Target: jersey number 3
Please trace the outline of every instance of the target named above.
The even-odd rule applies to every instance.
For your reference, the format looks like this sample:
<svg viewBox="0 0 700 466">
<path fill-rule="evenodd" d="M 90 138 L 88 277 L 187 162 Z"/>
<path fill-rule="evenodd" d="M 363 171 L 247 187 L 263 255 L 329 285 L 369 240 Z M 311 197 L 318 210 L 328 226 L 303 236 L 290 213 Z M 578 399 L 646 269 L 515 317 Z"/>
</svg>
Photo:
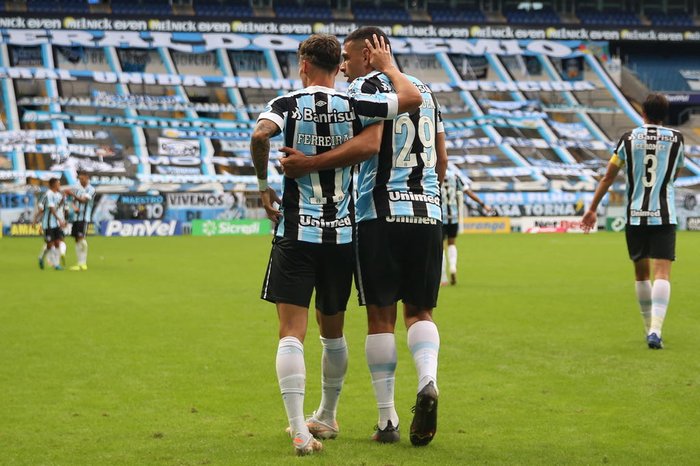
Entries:
<svg viewBox="0 0 700 466">
<path fill-rule="evenodd" d="M 643 159 L 643 166 L 645 167 L 645 171 L 642 183 L 645 188 L 653 187 L 656 181 L 657 175 L 656 171 L 658 164 L 658 160 L 655 154 L 646 154 Z"/>
<path fill-rule="evenodd" d="M 394 167 L 401 168 L 412 168 L 418 166 L 418 154 L 411 152 L 416 134 L 416 128 L 409 116 L 404 114 L 394 120 L 394 134 L 405 136 L 403 145 L 397 152 L 397 147 L 394 147 Z M 424 149 L 420 154 L 424 164 L 427 168 L 436 166 L 437 157 L 434 150 L 435 140 L 435 125 L 432 119 L 427 116 L 421 116 L 418 121 L 417 127 L 419 139 Z"/>
</svg>

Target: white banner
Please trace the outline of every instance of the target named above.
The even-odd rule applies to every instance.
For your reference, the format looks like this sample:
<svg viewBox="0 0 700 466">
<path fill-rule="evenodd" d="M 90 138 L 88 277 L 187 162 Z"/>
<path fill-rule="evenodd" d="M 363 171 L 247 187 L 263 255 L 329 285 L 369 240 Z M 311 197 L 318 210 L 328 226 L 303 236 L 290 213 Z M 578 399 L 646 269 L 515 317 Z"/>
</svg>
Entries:
<svg viewBox="0 0 700 466">
<path fill-rule="evenodd" d="M 163 155 L 183 157 L 183 156 L 190 157 L 198 157 L 200 150 L 200 144 L 198 140 L 178 139 L 174 139 L 162 137 L 158 137 L 158 153 Z"/>
</svg>

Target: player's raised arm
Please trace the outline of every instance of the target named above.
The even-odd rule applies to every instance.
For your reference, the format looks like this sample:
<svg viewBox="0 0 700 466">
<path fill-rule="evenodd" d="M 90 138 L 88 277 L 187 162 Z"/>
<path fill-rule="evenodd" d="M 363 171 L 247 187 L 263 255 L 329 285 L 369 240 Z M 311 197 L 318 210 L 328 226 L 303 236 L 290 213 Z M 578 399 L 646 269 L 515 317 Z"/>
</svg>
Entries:
<svg viewBox="0 0 700 466">
<path fill-rule="evenodd" d="M 440 184 L 444 181 L 446 175 L 448 160 L 448 156 L 446 146 L 446 138 L 444 130 L 443 132 L 437 132 L 436 135 L 436 146 L 435 146 L 437 158 L 436 167 L 436 171 Z"/>
<path fill-rule="evenodd" d="M 276 193 L 267 185 L 267 174 L 269 158 L 270 144 L 269 139 L 281 130 L 273 121 L 265 119 L 260 119 L 257 123 L 251 137 L 250 145 L 253 162 L 256 172 L 263 205 L 270 220 L 276 223 L 279 219 L 281 215 L 278 209 L 273 206 L 274 201 L 279 204 L 280 200 Z"/>
<path fill-rule="evenodd" d="M 360 133 L 341 145 L 327 152 L 323 153 L 323 157 L 307 157 L 299 150 L 285 146 L 279 150 L 287 155 L 280 162 L 286 176 L 292 178 L 298 178 L 311 172 L 343 167 L 354 165 L 368 159 L 378 153 L 381 142 L 383 123 L 379 122 L 364 128 Z"/>
<path fill-rule="evenodd" d="M 365 39 L 365 44 L 370 53 L 369 60 L 370 64 L 373 68 L 387 76 L 395 89 L 398 101 L 398 113 L 412 112 L 418 109 L 422 103 L 422 97 L 420 92 L 416 86 L 397 68 L 393 61 L 390 46 L 385 43 L 384 37 L 379 37 L 375 34 L 372 41 Z"/>
</svg>

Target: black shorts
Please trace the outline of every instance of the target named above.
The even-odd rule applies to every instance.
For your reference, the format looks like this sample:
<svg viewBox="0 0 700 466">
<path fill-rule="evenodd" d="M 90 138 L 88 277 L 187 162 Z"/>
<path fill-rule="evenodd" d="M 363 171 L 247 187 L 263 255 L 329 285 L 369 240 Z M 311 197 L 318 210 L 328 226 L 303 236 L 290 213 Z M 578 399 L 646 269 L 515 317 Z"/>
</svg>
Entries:
<svg viewBox="0 0 700 466">
<path fill-rule="evenodd" d="M 459 225 L 456 223 L 448 223 L 442 225 L 443 237 L 445 237 L 451 239 L 456 238 L 458 234 Z"/>
<path fill-rule="evenodd" d="M 405 303 L 424 308 L 434 308 L 437 304 L 437 299 L 440 285 L 443 244 L 441 222 L 431 219 L 435 223 L 407 223 L 392 221 L 384 218 L 357 223 L 357 249 L 358 262 L 356 272 L 356 281 L 360 305 L 388 306 L 401 300 Z M 405 219 L 424 221 L 422 217 L 401 217 Z"/>
<path fill-rule="evenodd" d="M 59 227 L 54 227 L 56 228 L 50 228 L 45 230 L 44 233 L 44 238 L 46 242 L 49 242 L 63 239 L 64 238 L 64 234 L 63 230 Z"/>
<path fill-rule="evenodd" d="M 87 230 L 88 222 L 82 221 L 77 221 L 72 224 L 71 232 L 71 236 L 73 236 L 76 240 L 87 236 Z"/>
<path fill-rule="evenodd" d="M 632 261 L 637 261 L 646 258 L 675 260 L 676 225 L 627 225 L 625 230 L 629 256 Z"/>
<path fill-rule="evenodd" d="M 351 291 L 354 265 L 353 244 L 316 244 L 279 237 L 274 237 L 269 262 L 262 289 L 261 298 L 274 303 L 291 304 L 308 308 L 314 288 L 316 292 L 315 303 L 316 307 L 323 315 L 333 315 L 346 310 Z"/>
</svg>

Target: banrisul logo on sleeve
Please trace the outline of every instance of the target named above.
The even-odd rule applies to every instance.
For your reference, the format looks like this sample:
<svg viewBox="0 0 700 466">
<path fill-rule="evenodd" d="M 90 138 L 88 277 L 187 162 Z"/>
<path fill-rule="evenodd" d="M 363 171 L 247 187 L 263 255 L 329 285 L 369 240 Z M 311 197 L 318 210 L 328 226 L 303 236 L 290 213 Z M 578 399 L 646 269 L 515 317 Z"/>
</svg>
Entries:
<svg viewBox="0 0 700 466">
<path fill-rule="evenodd" d="M 270 234 L 272 230 L 270 221 L 266 219 L 258 219 L 254 220 L 192 220 L 192 236 L 211 236 L 234 235 L 257 235 Z"/>
</svg>

